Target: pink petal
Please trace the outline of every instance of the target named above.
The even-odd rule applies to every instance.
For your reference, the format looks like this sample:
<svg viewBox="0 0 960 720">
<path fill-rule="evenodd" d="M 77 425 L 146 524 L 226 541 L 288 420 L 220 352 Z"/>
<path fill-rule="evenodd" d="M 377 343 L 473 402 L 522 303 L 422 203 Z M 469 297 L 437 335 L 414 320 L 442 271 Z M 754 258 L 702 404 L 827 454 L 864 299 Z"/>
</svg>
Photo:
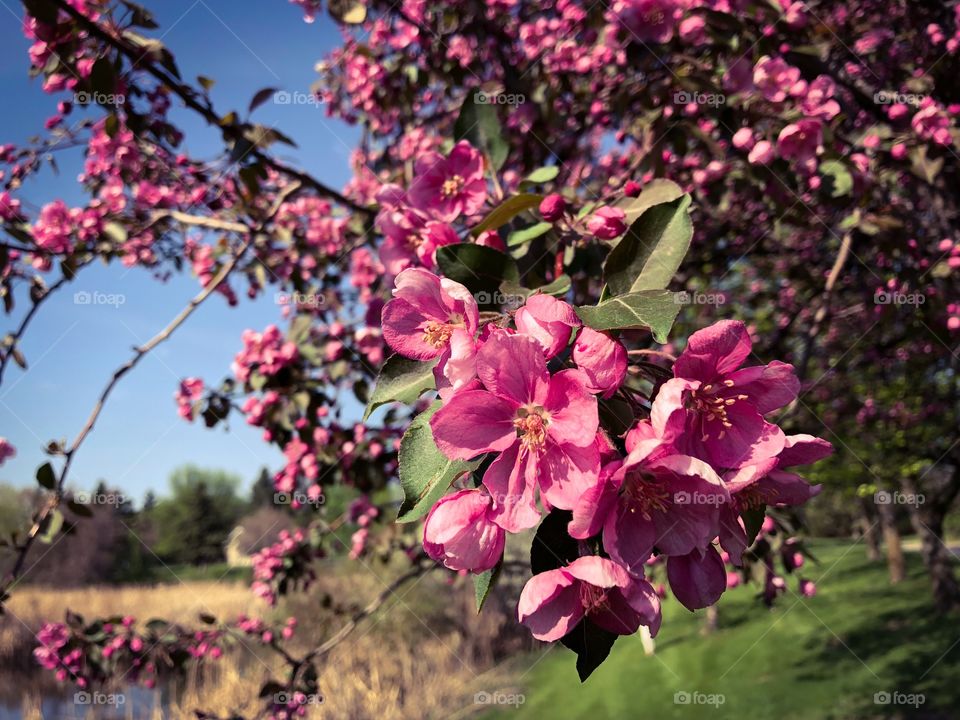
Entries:
<svg viewBox="0 0 960 720">
<path fill-rule="evenodd" d="M 488 390 L 498 396 L 510 399 L 521 404 L 533 403 L 542 405 L 547 396 L 549 377 L 542 349 L 535 339 L 525 335 L 512 335 L 502 332 L 498 332 L 490 337 L 483 345 L 477 354 L 477 372 L 481 381 Z"/>
<path fill-rule="evenodd" d="M 705 551 L 697 550 L 685 556 L 671 556 L 667 562 L 668 581 L 677 599 L 688 609 L 692 611 L 712 605 L 718 600 L 726 588 L 726 574 L 723 562 L 715 548 L 711 544 Z"/>
<path fill-rule="evenodd" d="M 518 532 L 535 526 L 540 520 L 540 513 L 535 504 L 535 490 L 537 465 L 535 457 L 525 452 L 520 455 L 520 442 L 516 442 L 491 463 L 483 477 L 483 483 L 494 500 L 490 515 L 491 519 L 508 532 Z"/>
<path fill-rule="evenodd" d="M 779 456 L 779 467 L 787 467 L 811 464 L 831 455 L 834 450 L 832 444 L 825 440 L 809 435 L 800 434 L 796 435 L 786 436 L 784 449 Z"/>
<path fill-rule="evenodd" d="M 567 443 L 583 447 L 593 444 L 599 424 L 597 399 L 584 387 L 582 374 L 575 370 L 566 370 L 557 373 L 549 379 L 549 390 L 544 405 L 550 416 L 548 435 L 556 442 L 562 444 Z"/>
<path fill-rule="evenodd" d="M 724 320 L 695 333 L 690 337 L 686 348 L 674 364 L 674 376 L 709 382 L 736 369 L 749 355 L 752 348 L 752 343 L 744 323 L 740 321 Z"/>
<path fill-rule="evenodd" d="M 584 447 L 568 444 L 559 445 L 550 440 L 538 461 L 538 480 L 542 496 L 551 506 L 567 510 L 572 510 L 583 493 L 595 485 L 599 477 L 600 459 L 596 446 L 592 443 Z"/>
<path fill-rule="evenodd" d="M 577 539 L 586 539 L 598 534 L 601 530 L 609 514 L 615 510 L 618 491 L 620 486 L 618 482 L 614 480 L 612 474 L 603 470 L 599 482 L 585 490 L 578 500 L 573 510 L 573 517 L 568 526 L 568 534 Z"/>
<path fill-rule="evenodd" d="M 534 637 L 543 641 L 551 642 L 558 640 L 568 634 L 580 621 L 585 614 L 579 595 L 579 584 L 561 568 L 534 575 L 526 584 L 521 593 L 518 605 L 518 619 L 530 629 Z"/>
<path fill-rule="evenodd" d="M 785 406 L 796 399 L 801 384 L 796 376 L 793 366 L 776 360 L 768 365 L 743 368 L 729 375 L 728 379 L 735 383 L 724 395 L 747 395 L 749 402 L 755 405 L 761 414 L 766 414 Z"/>
<path fill-rule="evenodd" d="M 611 560 L 594 555 L 589 555 L 578 558 L 570 563 L 564 568 L 567 573 L 573 577 L 596 587 L 605 588 L 611 588 L 615 587 L 626 588 L 633 580 L 625 569 Z"/>
<path fill-rule="evenodd" d="M 414 359 L 425 360 L 436 358 L 444 352 L 444 348 L 434 346 L 425 340 L 424 329 L 431 318 L 425 317 L 422 311 L 404 300 L 395 298 L 385 305 L 382 312 L 382 329 L 384 338 L 388 345 L 401 355 Z"/>
<path fill-rule="evenodd" d="M 435 442 L 440 450 L 449 458 L 466 460 L 486 452 L 503 451 L 516 442 L 516 434 L 513 422 L 516 413 L 516 405 L 507 400 L 499 398 L 484 390 L 468 390 L 456 394 L 435 413 L 430 422 Z"/>
</svg>

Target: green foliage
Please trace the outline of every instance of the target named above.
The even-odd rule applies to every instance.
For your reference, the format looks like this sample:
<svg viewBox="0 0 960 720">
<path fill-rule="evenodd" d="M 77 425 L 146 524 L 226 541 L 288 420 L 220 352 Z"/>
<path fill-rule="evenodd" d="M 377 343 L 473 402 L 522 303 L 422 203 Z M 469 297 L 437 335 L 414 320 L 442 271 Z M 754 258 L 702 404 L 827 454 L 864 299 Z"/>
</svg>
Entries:
<svg viewBox="0 0 960 720">
<path fill-rule="evenodd" d="M 239 478 L 222 471 L 201 469 L 190 464 L 174 470 L 170 480 L 171 495 L 157 504 L 150 514 L 157 533 L 156 543 L 153 549 L 164 561 L 197 565 L 220 561 L 223 557 L 223 544 L 246 508 L 237 493 Z"/>
<path fill-rule="evenodd" d="M 392 402 L 412 404 L 426 391 L 435 388 L 433 369 L 438 360 L 427 362 L 409 359 L 396 353 L 388 358 L 382 367 L 377 379 L 375 388 L 365 410 L 363 421 L 367 420 L 373 411 L 385 404 Z"/>
<path fill-rule="evenodd" d="M 479 465 L 479 461 L 469 462 L 450 460 L 437 448 L 429 424 L 430 419 L 440 406 L 438 400 L 427 410 L 416 417 L 403 436 L 399 456 L 399 474 L 404 497 L 397 520 L 401 522 L 412 522 L 426 515 L 435 502 L 443 496 L 454 479 L 463 473 L 472 471 Z"/>
</svg>

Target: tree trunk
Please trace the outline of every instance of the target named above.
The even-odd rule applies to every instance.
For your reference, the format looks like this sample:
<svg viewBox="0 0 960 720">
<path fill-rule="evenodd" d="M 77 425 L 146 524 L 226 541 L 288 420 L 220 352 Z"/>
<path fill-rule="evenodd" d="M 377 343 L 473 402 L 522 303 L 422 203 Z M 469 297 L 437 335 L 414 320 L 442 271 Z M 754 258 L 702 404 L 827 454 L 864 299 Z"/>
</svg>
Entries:
<svg viewBox="0 0 960 720">
<path fill-rule="evenodd" d="M 877 508 L 881 526 L 884 544 L 886 552 L 890 583 L 895 585 L 905 579 L 905 564 L 900 535 L 896 523 L 896 515 L 893 504 L 888 503 L 878 503 Z"/>
<path fill-rule="evenodd" d="M 881 554 L 879 538 L 876 529 L 876 522 L 872 519 L 870 514 L 867 509 L 867 500 L 863 499 L 858 505 L 859 510 L 857 523 L 864 541 L 868 561 L 875 562 L 881 560 Z"/>
<path fill-rule="evenodd" d="M 943 524 L 946 513 L 956 493 L 948 493 L 945 498 L 932 492 L 925 495 L 919 493 L 916 484 L 912 478 L 903 478 L 902 483 L 905 491 L 908 495 L 908 507 L 912 524 L 921 541 L 921 555 L 931 580 L 935 608 L 943 613 L 960 606 L 960 587 L 955 576 L 952 561 L 952 555 L 943 540 Z"/>
</svg>

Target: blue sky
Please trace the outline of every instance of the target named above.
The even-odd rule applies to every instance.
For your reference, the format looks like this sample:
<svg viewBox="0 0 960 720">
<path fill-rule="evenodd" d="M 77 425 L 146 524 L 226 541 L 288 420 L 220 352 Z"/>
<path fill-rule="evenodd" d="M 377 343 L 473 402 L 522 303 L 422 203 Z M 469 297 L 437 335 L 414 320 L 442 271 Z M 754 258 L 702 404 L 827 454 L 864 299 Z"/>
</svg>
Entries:
<svg viewBox="0 0 960 720">
<path fill-rule="evenodd" d="M 132 345 L 142 343 L 166 325 L 200 288 L 189 272 L 161 284 L 148 272 L 116 264 L 86 268 L 66 291 L 44 303 L 21 345 L 30 367 L 26 372 L 11 365 L 0 388 L 0 432 L 18 447 L 18 456 L 0 468 L 0 480 L 21 486 L 33 483 L 35 468 L 45 459 L 41 448 L 49 439 L 75 437 L 112 371 L 129 357 Z M 229 364 L 240 346 L 240 333 L 247 327 L 259 329 L 281 317 L 270 292 L 264 299 L 229 308 L 219 295 L 211 298 L 170 339 L 147 357 L 118 384 L 95 429 L 76 456 L 71 473 L 76 489 L 90 489 L 101 477 L 139 500 L 147 489 L 164 492 L 171 469 L 186 462 L 233 471 L 248 485 L 263 465 L 276 469 L 282 457 L 236 414 L 228 432 L 179 419 L 172 396 L 180 377 L 197 376 L 216 384 L 229 372 Z M 183 77 L 207 76 L 217 81 L 211 93 L 218 111 L 245 111 L 252 95 L 263 86 L 306 92 L 316 77 L 313 65 L 340 40 L 335 26 L 321 17 L 313 25 L 304 24 L 299 9 L 280 0 L 164 0 L 147 3 L 161 26 L 149 34 L 161 38 L 175 54 Z M 338 189 L 349 179 L 348 153 L 359 137 L 356 130 L 326 116 L 316 105 L 279 105 L 268 102 L 256 111 L 255 120 L 279 128 L 298 143 L 299 149 L 280 149 L 280 155 Z M 0 118 L 0 143 L 23 144 L 55 110 L 55 99 L 41 91 L 39 81 L 28 79 L 27 42 L 20 29 L 20 2 L 0 0 L 0 93 L 5 111 Z M 82 155 L 80 150 L 58 154 L 59 176 L 47 171 L 27 183 L 19 195 L 32 208 L 59 197 L 75 205 L 85 201 L 75 180 Z M 172 115 L 186 134 L 185 148 L 192 156 L 209 157 L 220 149 L 219 137 L 176 103 Z M 74 304 L 74 291 L 122 294 L 126 301 L 120 306 Z M 17 325 L 29 302 L 20 296 L 14 315 L 0 318 L 1 336 Z"/>
</svg>

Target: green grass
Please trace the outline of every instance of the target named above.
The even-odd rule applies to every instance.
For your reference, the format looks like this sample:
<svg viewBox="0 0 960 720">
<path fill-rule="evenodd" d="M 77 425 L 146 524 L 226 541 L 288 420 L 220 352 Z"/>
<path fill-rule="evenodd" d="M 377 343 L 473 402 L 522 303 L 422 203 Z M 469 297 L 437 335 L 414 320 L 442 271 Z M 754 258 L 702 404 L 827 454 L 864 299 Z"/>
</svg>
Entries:
<svg viewBox="0 0 960 720">
<path fill-rule="evenodd" d="M 788 591 L 769 612 L 755 597 L 755 585 L 727 591 L 719 606 L 720 627 L 714 635 L 702 637 L 703 613 L 690 614 L 671 599 L 664 603 L 664 620 L 654 657 L 645 656 L 638 636 L 620 638 L 607 661 L 582 686 L 577 678 L 574 655 L 559 644 L 546 652 L 513 659 L 513 678 L 527 701 L 518 708 L 506 708 L 494 714 L 519 720 L 538 718 L 669 718 L 806 719 L 815 720 L 886 717 L 960 718 L 960 618 L 936 616 L 931 607 L 928 582 L 917 554 L 908 554 L 908 579 L 897 587 L 888 585 L 885 565 L 867 563 L 862 546 L 822 540 L 811 545 L 820 562 L 804 567 L 804 576 L 817 581 L 818 595 L 805 600 Z M 918 708 L 873 703 L 875 692 L 924 693 L 926 702 Z M 675 692 L 722 694 L 726 701 L 720 706 L 675 704 Z"/>
</svg>

